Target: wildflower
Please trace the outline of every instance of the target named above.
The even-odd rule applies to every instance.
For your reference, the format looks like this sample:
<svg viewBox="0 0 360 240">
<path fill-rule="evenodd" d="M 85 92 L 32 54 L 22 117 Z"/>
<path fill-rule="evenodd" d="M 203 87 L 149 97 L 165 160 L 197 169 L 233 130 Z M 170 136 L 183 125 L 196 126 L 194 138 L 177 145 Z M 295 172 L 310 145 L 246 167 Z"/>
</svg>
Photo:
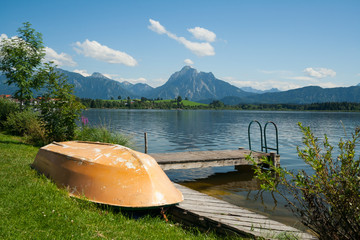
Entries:
<svg viewBox="0 0 360 240">
<path fill-rule="evenodd" d="M 84 126 L 89 123 L 89 121 L 87 117 L 81 116 L 81 121 L 83 125 Z"/>
</svg>

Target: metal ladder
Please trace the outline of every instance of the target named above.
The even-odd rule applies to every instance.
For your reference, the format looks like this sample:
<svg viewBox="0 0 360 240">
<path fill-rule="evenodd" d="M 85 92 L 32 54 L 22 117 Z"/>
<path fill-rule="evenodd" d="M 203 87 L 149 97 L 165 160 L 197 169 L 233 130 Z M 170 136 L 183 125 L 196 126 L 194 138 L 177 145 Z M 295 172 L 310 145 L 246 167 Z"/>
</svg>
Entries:
<svg viewBox="0 0 360 240">
<path fill-rule="evenodd" d="M 277 126 L 274 122 L 270 121 L 266 122 L 265 126 L 264 127 L 264 131 L 262 131 L 262 127 L 259 121 L 255 120 L 254 120 L 250 122 L 248 128 L 248 136 L 249 146 L 249 150 L 252 150 L 251 143 L 251 133 L 250 135 L 251 126 L 253 123 L 257 123 L 259 127 L 260 131 L 261 145 L 261 151 L 263 152 L 265 148 L 265 152 L 268 153 L 268 150 L 275 150 L 277 154 L 279 154 L 278 137 L 278 130 Z M 276 134 L 276 148 L 268 147 L 267 145 L 266 130 L 269 123 L 270 123 L 274 126 Z"/>
</svg>

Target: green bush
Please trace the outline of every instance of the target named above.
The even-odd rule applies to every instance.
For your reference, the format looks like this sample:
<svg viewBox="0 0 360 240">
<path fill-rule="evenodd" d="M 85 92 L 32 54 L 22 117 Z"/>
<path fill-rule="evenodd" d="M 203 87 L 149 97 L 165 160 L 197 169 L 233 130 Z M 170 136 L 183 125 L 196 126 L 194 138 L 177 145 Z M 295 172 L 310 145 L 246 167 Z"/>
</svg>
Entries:
<svg viewBox="0 0 360 240">
<path fill-rule="evenodd" d="M 1 128 L 5 127 L 3 125 L 10 113 L 18 112 L 19 110 L 19 104 L 13 101 L 7 99 L 1 98 L 0 99 L 0 128 Z"/>
<path fill-rule="evenodd" d="M 49 142 L 46 136 L 45 130 L 43 126 L 43 123 L 39 120 L 29 126 L 25 134 L 24 135 L 25 142 L 36 146 L 43 146 L 49 143 Z"/>
<path fill-rule="evenodd" d="M 110 131 L 104 126 L 94 127 L 84 126 L 82 127 L 77 129 L 75 133 L 75 138 L 76 140 L 85 141 L 102 142 L 107 143 L 117 144 L 129 147 L 131 146 L 131 140 L 129 137 L 119 133 L 114 133 Z"/>
<path fill-rule="evenodd" d="M 45 130 L 37 112 L 35 112 L 31 109 L 17 112 L 12 112 L 8 115 L 7 119 L 4 123 L 4 128 L 7 132 L 15 135 L 24 136 L 25 142 L 31 144 L 39 146 L 44 145 L 48 142 L 45 134 Z"/>
<path fill-rule="evenodd" d="M 255 164 L 257 177 L 262 181 L 261 187 L 268 190 L 275 191 L 285 198 L 289 206 L 304 225 L 308 227 L 316 233 L 320 239 L 359 239 L 360 233 L 360 158 L 355 159 L 355 150 L 360 138 L 360 128 L 357 128 L 350 139 L 346 140 L 340 140 L 338 144 L 339 150 L 339 156 L 333 157 L 333 147 L 329 143 L 326 134 L 321 148 L 318 140 L 312 133 L 309 127 L 303 127 L 299 122 L 299 126 L 304 135 L 303 142 L 305 148 L 297 148 L 299 157 L 311 168 L 307 171 L 302 170 L 296 173 L 281 167 L 275 166 L 270 160 L 264 159 L 264 163 L 269 164 L 272 171 L 266 171 Z"/>
<path fill-rule="evenodd" d="M 25 111 L 17 112 L 12 112 L 8 115 L 7 119 L 4 123 L 4 127 L 6 131 L 10 133 L 15 135 L 24 136 L 27 132 L 31 125 L 36 124 L 39 120 L 39 114 L 30 109 Z"/>
</svg>

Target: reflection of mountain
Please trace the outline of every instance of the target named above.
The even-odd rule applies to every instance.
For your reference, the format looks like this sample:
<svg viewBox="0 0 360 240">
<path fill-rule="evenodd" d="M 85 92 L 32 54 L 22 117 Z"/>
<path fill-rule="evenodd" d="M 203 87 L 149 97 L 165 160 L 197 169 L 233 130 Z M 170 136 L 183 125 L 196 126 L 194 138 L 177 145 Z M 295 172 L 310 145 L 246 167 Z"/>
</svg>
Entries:
<svg viewBox="0 0 360 240">
<path fill-rule="evenodd" d="M 254 177 L 254 173 L 251 166 L 242 166 L 237 168 L 239 170 L 223 173 L 216 173 L 207 177 L 208 178 L 197 179 L 194 181 L 186 181 L 179 183 L 188 187 L 199 191 L 205 193 L 209 192 L 210 196 L 214 194 L 214 188 L 217 188 L 215 195 L 227 195 L 231 192 L 235 192 L 241 190 L 260 190 L 260 182 Z"/>
</svg>

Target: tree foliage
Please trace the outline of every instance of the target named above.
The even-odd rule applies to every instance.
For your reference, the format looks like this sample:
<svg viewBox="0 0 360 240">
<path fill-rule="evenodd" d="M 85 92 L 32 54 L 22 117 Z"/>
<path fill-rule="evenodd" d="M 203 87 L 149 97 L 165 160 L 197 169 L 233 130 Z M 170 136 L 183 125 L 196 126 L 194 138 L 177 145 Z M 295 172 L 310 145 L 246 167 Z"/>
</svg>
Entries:
<svg viewBox="0 0 360 240">
<path fill-rule="evenodd" d="M 47 79 L 45 87 L 46 91 L 41 100 L 40 108 L 42 121 L 44 122 L 47 137 L 51 141 L 63 141 L 72 139 L 74 137 L 76 126 L 76 121 L 79 117 L 83 106 L 75 97 L 73 94 L 73 90 L 74 86 L 68 83 L 66 78 L 53 67 L 49 64 L 47 62 L 41 72 L 42 78 Z"/>
<path fill-rule="evenodd" d="M 271 171 L 267 171 L 256 165 L 256 172 L 257 176 L 262 182 L 261 188 L 277 192 L 286 199 L 290 207 L 303 224 L 312 230 L 322 239 L 359 239 L 360 235 L 360 159 L 355 157 L 355 149 L 360 137 L 360 128 L 357 128 L 350 139 L 346 140 L 341 139 L 338 144 L 339 150 L 339 155 L 333 158 L 333 147 L 329 143 L 326 134 L 321 148 L 318 139 L 314 136 L 309 127 L 304 127 L 299 123 L 301 130 L 304 135 L 303 140 L 304 148 L 297 148 L 299 157 L 310 167 L 310 171 L 302 170 L 296 173 L 275 165 L 270 160 L 264 159 L 263 161 L 270 166 Z"/>
<path fill-rule="evenodd" d="M 14 94 L 15 97 L 22 103 L 27 104 L 33 96 L 33 89 L 38 90 L 43 84 L 43 79 L 37 74 L 45 54 L 41 33 L 37 32 L 32 28 L 30 23 L 27 22 L 17 31 L 19 35 L 10 39 L 3 39 L 0 46 L 0 69 L 6 76 L 8 85 L 14 84 L 18 88 Z"/>
</svg>

